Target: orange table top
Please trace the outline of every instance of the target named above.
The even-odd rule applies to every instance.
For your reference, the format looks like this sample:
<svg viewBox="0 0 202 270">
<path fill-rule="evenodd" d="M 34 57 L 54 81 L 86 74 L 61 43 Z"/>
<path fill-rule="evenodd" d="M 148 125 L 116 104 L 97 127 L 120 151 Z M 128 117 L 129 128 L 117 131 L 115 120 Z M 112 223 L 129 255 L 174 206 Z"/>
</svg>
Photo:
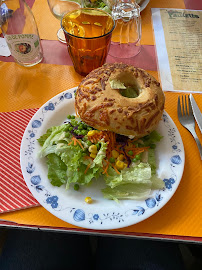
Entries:
<svg viewBox="0 0 202 270">
<path fill-rule="evenodd" d="M 201 182 L 202 165 L 196 144 L 190 133 L 184 128 L 180 124 L 177 118 L 177 100 L 179 93 L 165 92 L 166 101 L 165 106 L 166 111 L 174 121 L 181 135 L 184 144 L 185 152 L 185 166 L 183 176 L 180 184 L 176 192 L 170 201 L 159 211 L 151 217 L 137 224 L 124 228 L 115 230 L 98 232 L 102 233 L 126 235 L 134 236 L 143 235 L 144 237 L 154 235 L 161 238 L 172 238 L 179 239 L 179 237 L 189 238 L 193 239 L 198 238 L 202 238 L 201 210 L 202 203 L 201 196 L 202 180 Z M 0 61 L 1 102 L 0 109 L 1 112 L 30 108 L 38 108 L 51 98 L 61 92 L 78 85 L 81 81 L 82 77 L 76 73 L 71 65 L 60 65 L 44 63 L 39 64 L 31 68 L 26 68 L 19 66 L 16 63 Z M 1 214 L 0 219 L 12 222 L 16 226 L 21 226 L 54 228 L 60 230 L 67 230 L 93 233 L 93 231 L 80 228 L 67 223 L 55 217 L 42 207 L 40 206 L 33 208 Z M 150 10 L 151 7 L 171 7 L 167 4 L 175 1 L 151 0 L 148 6 L 142 15 L 143 19 L 143 27 L 146 28 L 145 33 L 151 29 Z M 145 44 L 153 45 L 153 36 L 144 34 Z M 201 110 L 202 110 L 202 99 L 200 94 L 194 94 L 194 96 Z M 148 70 L 149 73 L 159 80 L 157 71 Z M 174 7 L 183 8 L 183 1 L 180 0 Z M 202 136 L 196 125 L 196 131 L 202 143 Z M 144 25 L 144 14 L 149 14 L 146 20 Z M 45 5 L 46 0 L 42 0 L 42 5 Z M 1 224 L 7 224 L 2 221 Z M 40 1 L 36 0 L 35 4 Z"/>
</svg>

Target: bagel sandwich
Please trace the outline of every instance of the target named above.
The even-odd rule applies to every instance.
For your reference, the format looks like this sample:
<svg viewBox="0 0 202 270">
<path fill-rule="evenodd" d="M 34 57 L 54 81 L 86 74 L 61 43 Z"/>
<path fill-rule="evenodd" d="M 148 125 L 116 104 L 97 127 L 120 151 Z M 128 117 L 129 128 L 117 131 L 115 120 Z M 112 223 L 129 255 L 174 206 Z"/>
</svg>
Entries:
<svg viewBox="0 0 202 270">
<path fill-rule="evenodd" d="M 105 64 L 101 67 L 92 71 L 83 79 L 78 87 L 75 99 L 75 108 L 82 121 L 96 129 L 101 130 L 106 130 L 114 132 L 118 134 L 138 138 L 144 137 L 156 129 L 163 113 L 165 101 L 165 97 L 159 82 L 152 76 L 144 70 L 130 65 L 119 63 L 115 63 L 113 64 Z"/>
</svg>

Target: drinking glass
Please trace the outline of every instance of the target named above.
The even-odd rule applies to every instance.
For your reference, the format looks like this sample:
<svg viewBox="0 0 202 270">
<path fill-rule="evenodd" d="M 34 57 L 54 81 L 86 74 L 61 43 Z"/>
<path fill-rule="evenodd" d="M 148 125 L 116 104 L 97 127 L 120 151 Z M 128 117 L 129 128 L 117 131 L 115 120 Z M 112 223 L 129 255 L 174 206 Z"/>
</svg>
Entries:
<svg viewBox="0 0 202 270">
<path fill-rule="evenodd" d="M 68 13 L 62 18 L 61 23 L 62 28 L 64 32 L 68 47 L 68 51 L 73 63 L 76 72 L 83 76 L 85 76 L 92 70 L 101 66 L 105 63 L 108 53 L 110 46 L 112 32 L 114 28 L 115 24 L 113 19 L 111 15 L 99 9 L 81 8 L 81 9 Z"/>
<path fill-rule="evenodd" d="M 140 8 L 136 1 L 137 0 L 114 0 L 114 4 L 112 8 L 112 16 L 115 21 L 116 25 L 112 35 L 112 39 L 111 46 L 109 53 L 111 56 L 121 58 L 128 58 L 136 56 L 140 52 L 141 48 L 141 23 Z"/>
<path fill-rule="evenodd" d="M 81 8 L 81 1 L 83 0 L 77 0 L 73 1 L 69 0 L 47 0 L 48 2 L 49 7 L 53 15 L 59 20 L 61 20 L 64 14 L 80 8 Z M 66 43 L 65 39 L 64 34 L 61 28 L 60 28 L 57 33 L 58 40 L 62 42 L 62 43 Z"/>
</svg>

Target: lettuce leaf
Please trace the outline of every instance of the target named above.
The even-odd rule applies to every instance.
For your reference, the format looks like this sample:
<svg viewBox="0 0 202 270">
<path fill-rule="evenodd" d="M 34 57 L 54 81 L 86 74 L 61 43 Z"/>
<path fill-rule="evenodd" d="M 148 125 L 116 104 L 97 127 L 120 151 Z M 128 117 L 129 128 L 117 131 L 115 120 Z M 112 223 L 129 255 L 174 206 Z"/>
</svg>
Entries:
<svg viewBox="0 0 202 270">
<path fill-rule="evenodd" d="M 131 199 L 138 200 L 147 198 L 149 196 L 151 189 L 151 184 L 122 184 L 124 185 L 120 185 L 112 189 L 113 188 L 108 187 L 102 190 L 103 196 L 108 199 L 114 200 L 118 202 L 119 199 Z"/>
<path fill-rule="evenodd" d="M 130 183 L 135 184 L 141 183 L 146 184 L 151 184 L 151 179 L 150 181 L 151 175 L 151 168 L 149 164 L 147 163 L 139 163 L 138 165 L 134 165 L 129 168 L 126 168 L 121 171 L 119 175 L 112 167 L 109 167 L 108 172 L 108 176 L 106 176 L 104 177 L 106 184 L 112 188 L 113 188 L 119 185 L 124 184 Z"/>
<path fill-rule="evenodd" d="M 155 173 L 152 176 L 152 171 L 151 167 L 149 163 L 139 163 L 138 165 L 132 166 L 123 170 L 119 174 L 111 167 L 109 168 L 108 173 L 109 175 L 104 178 L 108 188 L 103 189 L 102 191 L 105 198 L 110 199 L 117 201 L 120 199 L 143 199 L 147 197 L 150 193 L 152 189 L 159 189 L 163 188 L 165 184 L 162 179 L 158 178 Z"/>
<path fill-rule="evenodd" d="M 48 174 L 48 177 L 50 181 L 53 186 L 57 186 L 59 187 L 64 184 L 65 184 L 67 180 L 67 176 L 66 171 L 67 171 L 67 167 L 62 161 L 56 154 L 52 153 L 52 154 L 47 155 Z"/>
<path fill-rule="evenodd" d="M 151 174 L 154 175 L 156 174 L 156 167 L 157 169 L 156 165 L 155 150 L 153 149 L 149 149 L 148 152 L 148 162 L 151 168 Z"/>
<path fill-rule="evenodd" d="M 165 185 L 164 181 L 155 175 L 152 175 L 151 180 L 152 184 L 151 188 L 153 189 L 151 190 L 160 189 L 161 189 L 165 187 Z"/>
<path fill-rule="evenodd" d="M 56 127 L 52 127 L 51 129 L 47 130 L 46 134 L 42 135 L 38 140 L 42 147 L 39 153 L 39 157 L 43 157 L 47 156 L 48 160 L 47 162 L 48 166 L 48 177 L 52 184 L 56 186 L 60 186 L 66 183 L 67 188 L 71 183 L 78 183 L 82 185 L 86 185 L 90 183 L 93 178 L 97 178 L 101 175 L 102 171 L 102 162 L 106 155 L 107 144 L 103 141 L 100 142 L 101 144 L 100 150 L 98 152 L 95 159 L 92 161 L 85 158 L 87 151 L 87 146 L 82 149 L 80 145 L 68 144 L 72 140 L 65 137 L 65 132 L 66 124 Z M 91 163 L 89 168 L 87 169 L 88 164 Z"/>
<path fill-rule="evenodd" d="M 100 141 L 101 145 L 100 149 L 97 154 L 94 160 L 93 159 L 93 164 L 97 165 L 98 166 L 102 167 L 102 162 L 105 157 L 106 157 L 107 143 L 103 142 L 105 141 Z M 92 168 L 92 165 L 91 166 Z"/>
<path fill-rule="evenodd" d="M 89 168 L 87 172 L 85 172 L 86 170 L 86 165 L 82 164 L 80 164 L 80 166 L 76 171 L 71 169 L 69 170 L 68 168 L 67 172 L 68 180 L 68 185 L 72 183 L 78 183 L 81 185 L 87 185 L 91 182 L 93 178 L 98 178 L 100 175 L 100 168 L 98 167 Z"/>
<path fill-rule="evenodd" d="M 144 146 L 149 146 L 158 142 L 164 137 L 162 136 L 161 136 L 158 132 L 154 130 L 155 131 L 153 131 L 148 135 L 147 135 L 141 139 L 144 143 Z"/>
<path fill-rule="evenodd" d="M 43 157 L 49 154 L 50 153 L 54 153 L 54 149 L 56 149 L 52 146 L 57 145 L 58 142 L 62 140 L 66 140 L 68 143 L 68 139 L 66 138 L 65 137 L 65 132 L 66 124 L 62 124 L 64 125 L 52 127 L 51 130 L 49 129 L 46 134 L 42 135 L 38 140 L 39 140 L 39 142 L 43 143 L 43 145 L 41 149 L 38 154 L 40 156 L 38 157 Z M 45 140 L 44 142 L 42 141 Z M 46 141 L 45 139 L 46 137 Z"/>
<path fill-rule="evenodd" d="M 85 153 L 81 148 L 80 146 L 74 146 L 70 145 L 67 147 L 69 151 L 65 151 L 62 155 L 61 153 L 61 158 L 68 168 L 67 174 L 68 178 L 68 183 L 74 183 L 76 182 L 82 185 L 85 185 L 90 183 L 93 178 L 97 178 L 101 175 L 102 171 L 102 162 L 106 155 L 107 144 L 105 142 L 101 142 L 101 147 L 97 154 L 95 160 L 91 161 L 85 159 Z M 90 163 L 90 166 L 87 171 L 87 167 Z"/>
<path fill-rule="evenodd" d="M 36 140 L 39 142 L 40 146 L 44 146 L 43 145 L 47 138 L 51 135 L 52 131 L 54 128 L 55 127 L 51 127 L 51 128 L 47 130 L 45 134 L 44 134 L 39 138 Z"/>
<path fill-rule="evenodd" d="M 96 8 L 104 10 L 106 12 L 111 13 L 111 9 L 101 0 L 96 0 L 98 1 L 89 1 L 89 3 L 85 4 L 85 7 Z"/>
</svg>

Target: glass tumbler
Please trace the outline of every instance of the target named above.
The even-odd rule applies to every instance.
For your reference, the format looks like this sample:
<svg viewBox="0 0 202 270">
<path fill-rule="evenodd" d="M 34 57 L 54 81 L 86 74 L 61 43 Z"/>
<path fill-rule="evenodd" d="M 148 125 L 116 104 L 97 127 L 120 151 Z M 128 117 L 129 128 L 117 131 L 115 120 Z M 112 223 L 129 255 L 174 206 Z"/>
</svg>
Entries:
<svg viewBox="0 0 202 270">
<path fill-rule="evenodd" d="M 71 12 L 66 14 L 61 21 L 61 25 L 64 32 L 67 43 L 68 51 L 73 63 L 76 72 L 83 76 L 85 76 L 94 69 L 98 68 L 104 64 L 109 50 L 111 40 L 111 36 L 115 25 L 113 18 L 107 13 L 99 9 L 87 8 L 82 8 Z"/>
<path fill-rule="evenodd" d="M 141 48 L 141 23 L 140 8 L 136 1 L 137 0 L 115 0 L 112 9 L 112 16 L 115 21 L 116 25 L 112 35 L 111 47 L 110 48 L 109 55 L 120 58 L 130 58 L 136 56 L 140 52 Z"/>
</svg>

